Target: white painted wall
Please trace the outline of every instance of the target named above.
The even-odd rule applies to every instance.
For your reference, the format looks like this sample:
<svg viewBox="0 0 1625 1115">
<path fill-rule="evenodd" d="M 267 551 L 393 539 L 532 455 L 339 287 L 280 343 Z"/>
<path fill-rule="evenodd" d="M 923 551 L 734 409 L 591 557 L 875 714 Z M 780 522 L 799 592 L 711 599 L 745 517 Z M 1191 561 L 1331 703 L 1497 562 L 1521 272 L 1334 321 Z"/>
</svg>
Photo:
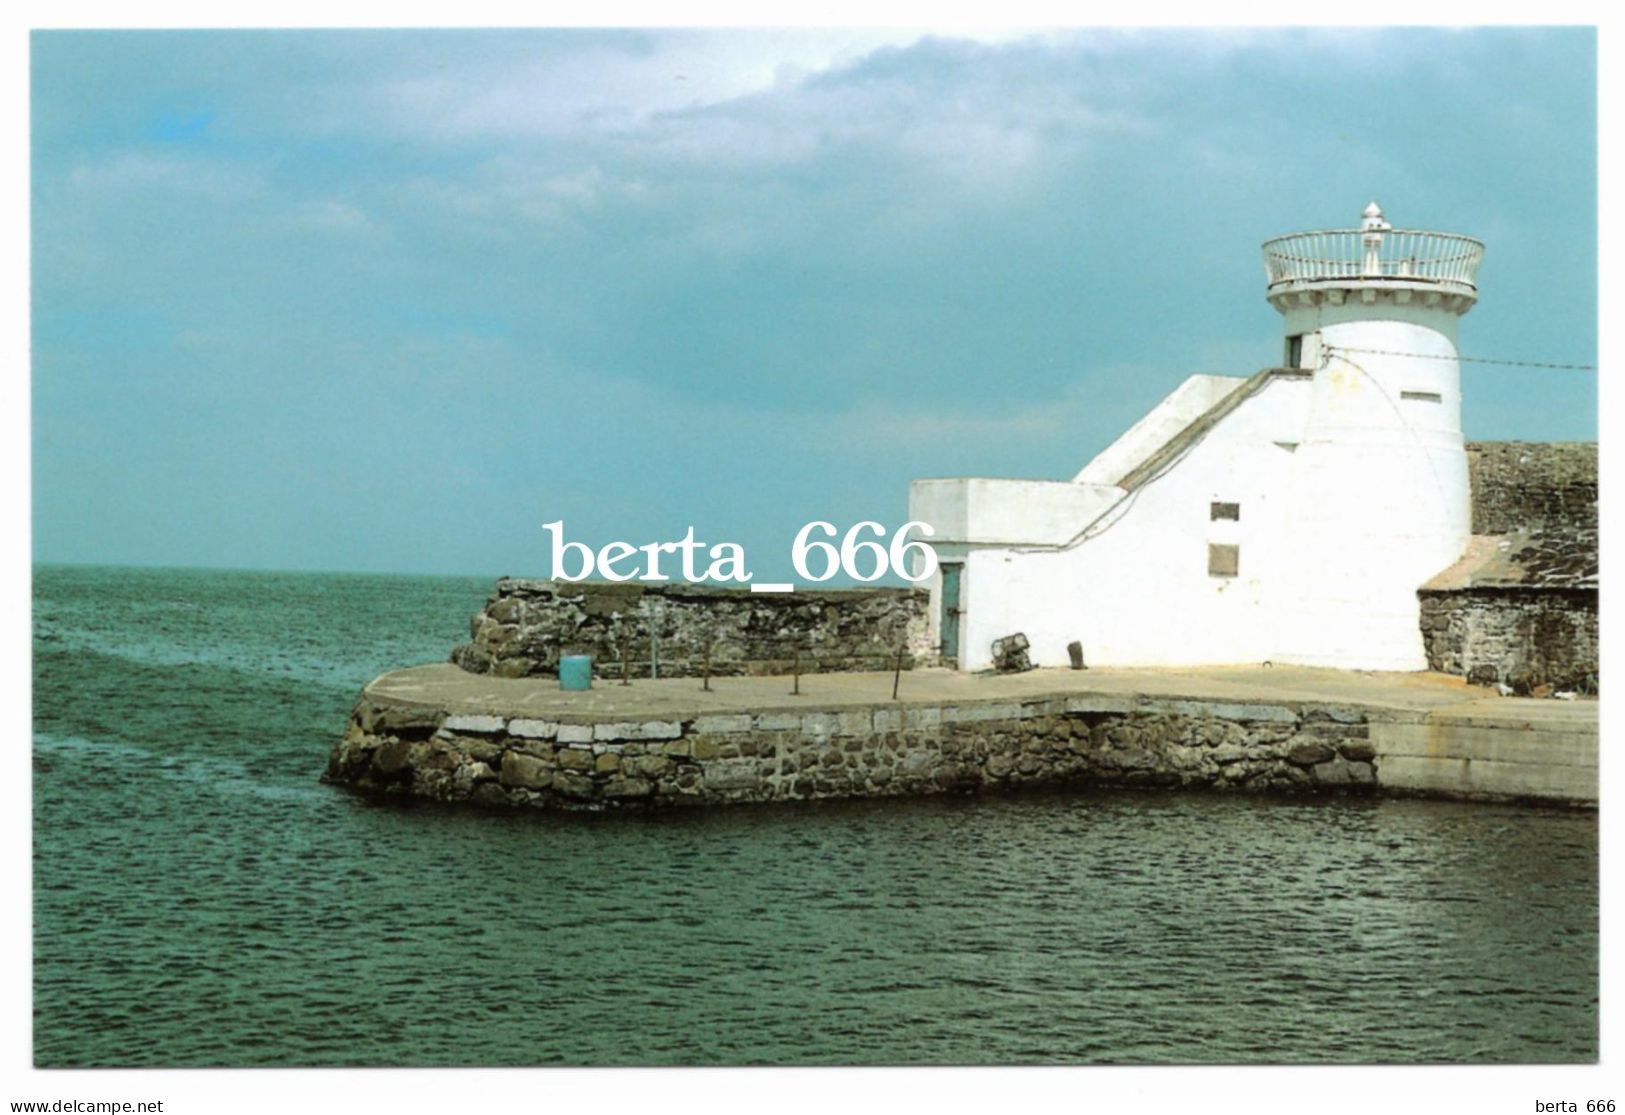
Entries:
<svg viewBox="0 0 1625 1115">
<path fill-rule="evenodd" d="M 1317 329 L 1331 352 L 1318 374 L 1292 491 L 1300 558 L 1287 582 L 1298 607 L 1282 617 L 1284 638 L 1276 659 L 1311 665 L 1406 670 L 1426 668 L 1415 588 L 1459 558 L 1470 538 L 1470 491 L 1460 423 L 1460 382 L 1456 346 L 1457 315 L 1453 310 L 1390 302 L 1345 304 L 1289 309 L 1285 323 L 1288 332 Z M 1418 355 L 1414 357 L 1337 351 L 1339 347 Z M 1403 397 L 1405 392 L 1437 394 L 1439 401 Z"/>
<path fill-rule="evenodd" d="M 1259 661 L 1269 656 L 1270 631 L 1258 621 L 1271 584 L 1279 581 L 1289 520 L 1280 496 L 1282 471 L 1289 469 L 1295 453 L 1276 444 L 1298 440 L 1307 415 L 1312 385 L 1309 380 L 1275 379 L 1241 405 L 1163 476 L 1140 487 L 1093 524 L 1083 541 L 1068 548 L 1039 551 L 1014 547 L 970 547 L 962 585 L 962 668 L 988 667 L 992 640 L 1019 630 L 1028 635 L 1035 665 L 1066 665 L 1068 642 L 1081 641 L 1087 663 L 1167 665 Z M 1240 544 L 1240 575 L 1229 579 L 1208 576 L 1208 542 Z M 1211 502 L 1240 503 L 1240 521 L 1211 521 Z"/>
<path fill-rule="evenodd" d="M 1442 298 L 1421 284 L 1339 279 L 1276 297 L 1285 336 L 1303 334 L 1311 376 L 1274 374 L 1158 475 L 1127 492 L 1112 485 L 1242 385 L 1240 377 L 1193 377 L 1080 472 L 1074 484 L 973 479 L 915 482 L 909 516 L 937 525 L 939 560 L 962 561 L 960 668 L 987 668 L 993 640 L 1020 631 L 1028 636 L 1035 665 L 1064 666 L 1069 642 L 1080 641 L 1089 664 L 1177 666 L 1270 661 L 1369 669 L 1425 669 L 1415 589 L 1462 554 L 1470 535 L 1470 499 L 1461 431 L 1457 323 L 1472 297 Z M 1208 574 L 1209 543 L 1240 546 L 1238 576 Z M 1240 503 L 1240 521 L 1212 521 L 1213 502 Z M 940 579 L 933 586 L 933 624 L 941 616 Z"/>
<path fill-rule="evenodd" d="M 1074 478 L 1075 482 L 1114 485 L 1148 457 L 1202 414 L 1247 381 L 1244 376 L 1193 375 L 1085 466 Z"/>
<path fill-rule="evenodd" d="M 984 478 L 919 479 L 910 484 L 910 518 L 930 522 L 937 530 L 936 540 L 990 545 L 1001 544 L 1063 545 L 1126 493 L 1116 486 L 1054 481 Z"/>
</svg>

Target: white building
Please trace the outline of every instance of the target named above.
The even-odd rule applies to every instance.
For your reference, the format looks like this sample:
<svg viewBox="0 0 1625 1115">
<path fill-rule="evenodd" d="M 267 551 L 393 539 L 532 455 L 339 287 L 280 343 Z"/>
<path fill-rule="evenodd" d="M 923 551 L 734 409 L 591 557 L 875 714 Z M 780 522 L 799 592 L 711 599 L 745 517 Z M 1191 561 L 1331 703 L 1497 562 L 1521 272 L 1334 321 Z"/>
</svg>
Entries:
<svg viewBox="0 0 1625 1115">
<path fill-rule="evenodd" d="M 932 583 L 934 637 L 963 670 L 987 668 L 995 638 L 1025 633 L 1034 665 L 1066 665 L 1069 643 L 1080 642 L 1089 665 L 1182 665 L 1272 662 L 1387 670 L 1425 669 L 1416 589 L 1463 554 L 1471 531 L 1468 477 L 1460 421 L 1457 321 L 1474 303 L 1481 242 L 1453 234 L 1393 229 L 1373 202 L 1359 229 L 1298 233 L 1264 243 L 1268 298 L 1284 319 L 1283 364 L 1248 377 L 1193 375 L 1067 482 L 968 478 L 917 480 L 910 485 L 910 517 L 933 525 L 941 570 Z"/>
</svg>

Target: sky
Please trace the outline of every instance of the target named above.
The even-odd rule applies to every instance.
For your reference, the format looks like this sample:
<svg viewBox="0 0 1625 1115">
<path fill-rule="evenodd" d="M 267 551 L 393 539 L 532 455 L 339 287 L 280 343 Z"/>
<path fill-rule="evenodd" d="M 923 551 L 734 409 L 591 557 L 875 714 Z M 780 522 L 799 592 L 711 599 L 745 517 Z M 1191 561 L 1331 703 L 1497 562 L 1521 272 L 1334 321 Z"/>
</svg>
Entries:
<svg viewBox="0 0 1625 1115">
<path fill-rule="evenodd" d="M 1296 230 L 1351 226 L 1374 197 L 1395 225 L 1462 232 L 1487 241 L 1478 306 L 1462 321 L 1462 352 L 1495 359 L 1596 363 L 1595 35 L 1588 29 L 950 32 L 798 30 L 37 32 L 32 39 L 32 356 L 34 547 L 36 561 L 542 576 L 548 568 L 546 521 L 592 546 L 698 538 L 741 543 L 757 580 L 790 580 L 789 545 L 807 521 L 903 523 L 910 478 L 959 474 L 1065 479 L 1191 373 L 1249 374 L 1280 359 L 1281 321 L 1265 300 L 1260 242 Z M 1597 436 L 1594 374 L 1465 364 L 1463 424 L 1469 439 L 1590 440 Z"/>
</svg>

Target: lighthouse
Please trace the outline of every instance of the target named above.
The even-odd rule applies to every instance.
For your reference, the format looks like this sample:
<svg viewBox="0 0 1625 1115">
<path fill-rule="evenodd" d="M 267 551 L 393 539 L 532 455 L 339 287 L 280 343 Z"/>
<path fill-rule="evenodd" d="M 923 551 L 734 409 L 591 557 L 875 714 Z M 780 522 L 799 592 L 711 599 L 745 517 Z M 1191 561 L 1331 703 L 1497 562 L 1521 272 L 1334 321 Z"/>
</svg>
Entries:
<svg viewBox="0 0 1625 1115">
<path fill-rule="evenodd" d="M 910 518 L 932 525 L 940 569 L 932 582 L 933 632 L 943 657 L 962 669 L 986 669 L 999 640 L 1022 633 L 1036 665 L 1173 666 L 1273 662 L 1355 669 L 1424 670 L 1417 590 L 1463 554 L 1471 534 L 1468 469 L 1462 434 L 1458 338 L 1459 319 L 1476 303 L 1481 242 L 1451 233 L 1394 228 L 1374 201 L 1354 228 L 1286 234 L 1263 243 L 1267 298 L 1282 317 L 1280 360 L 1250 375 L 1191 375 L 1068 481 L 964 477 L 916 480 L 910 487 Z"/>
<path fill-rule="evenodd" d="M 1311 371 L 1311 392 L 1282 512 L 1289 517 L 1296 553 L 1276 587 L 1298 606 L 1285 608 L 1278 659 L 1310 665 L 1409 670 L 1425 668 L 1416 589 L 1463 554 L 1471 531 L 1468 468 L 1461 427 L 1461 388 L 1457 342 L 1460 319 L 1477 300 L 1476 271 L 1484 249 L 1480 241 L 1447 232 L 1394 229 L 1374 200 L 1365 209 L 1358 229 L 1298 233 L 1269 240 L 1263 247 L 1269 301 L 1282 316 L 1284 363 Z"/>
</svg>

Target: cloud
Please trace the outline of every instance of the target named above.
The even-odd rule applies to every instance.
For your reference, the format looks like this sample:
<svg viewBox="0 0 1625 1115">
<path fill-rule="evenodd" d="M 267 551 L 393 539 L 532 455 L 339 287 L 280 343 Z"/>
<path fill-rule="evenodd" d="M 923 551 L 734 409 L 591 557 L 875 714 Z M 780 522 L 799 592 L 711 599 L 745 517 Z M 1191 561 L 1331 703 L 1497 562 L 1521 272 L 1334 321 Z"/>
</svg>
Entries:
<svg viewBox="0 0 1625 1115">
<path fill-rule="evenodd" d="M 662 114 L 700 110 L 768 91 L 797 87 L 819 74 L 849 66 L 883 47 L 918 43 L 924 33 L 907 29 L 787 29 L 726 31 L 677 30 L 587 34 L 565 31 L 513 36 L 482 51 L 382 76 L 363 100 L 379 113 L 381 125 L 395 132 L 439 140 L 545 138 L 587 133 L 602 136 L 636 132 Z M 1024 34 L 1018 31 L 965 32 L 995 42 Z"/>
<path fill-rule="evenodd" d="M 128 198 L 135 194 L 150 193 L 175 198 L 199 198 L 211 201 L 234 201 L 262 195 L 267 187 L 265 177 L 257 168 L 240 163 L 205 157 L 155 153 L 137 150 L 113 152 L 76 165 L 66 174 L 66 185 L 74 191 L 111 198 Z"/>
<path fill-rule="evenodd" d="M 696 505 L 717 522 L 762 521 L 762 540 L 782 544 L 812 509 L 829 519 L 899 512 L 911 475 L 1069 475 L 1191 372 L 1247 374 L 1276 357 L 1280 322 L 1262 298 L 1258 242 L 1280 232 L 1350 221 L 1373 194 L 1403 223 L 1463 230 L 1490 239 L 1483 303 L 1463 324 L 1463 348 L 1485 355 L 1589 361 L 1594 333 L 1594 37 L 1585 31 L 996 33 L 688 31 L 43 34 L 35 37 L 33 118 L 35 399 L 43 554 L 93 556 L 71 507 L 167 560 L 206 560 L 208 529 L 239 488 L 249 494 L 235 528 L 278 558 L 314 535 L 349 538 L 329 564 L 389 564 L 449 567 L 424 538 L 459 536 L 476 555 L 521 508 L 556 502 L 602 537 L 656 536 Z M 1587 379 L 1549 379 L 1536 409 L 1510 386 L 1467 396 L 1472 435 L 1577 436 L 1596 411 Z M 162 522 L 127 509 L 172 506 Z M 335 475 L 326 496 L 309 470 Z"/>
</svg>

